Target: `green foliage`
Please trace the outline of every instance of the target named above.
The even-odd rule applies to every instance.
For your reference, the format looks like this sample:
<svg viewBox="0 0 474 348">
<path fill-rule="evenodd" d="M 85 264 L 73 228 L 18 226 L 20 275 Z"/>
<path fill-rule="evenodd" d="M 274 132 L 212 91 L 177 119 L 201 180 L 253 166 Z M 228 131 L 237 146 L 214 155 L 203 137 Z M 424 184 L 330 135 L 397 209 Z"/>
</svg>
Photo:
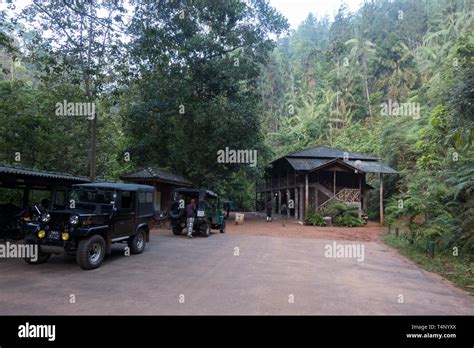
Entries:
<svg viewBox="0 0 474 348">
<path fill-rule="evenodd" d="M 22 158 L 20 165 L 87 175 L 92 158 L 97 158 L 97 173 L 99 177 L 116 180 L 122 173 L 147 166 L 160 166 L 178 172 L 192 181 L 196 186 L 209 188 L 235 201 L 241 209 L 253 209 L 255 183 L 270 156 L 261 132 L 258 84 L 261 66 L 265 64 L 274 45 L 273 35 L 279 34 L 287 28 L 286 19 L 263 0 L 247 1 L 235 0 L 219 2 L 208 0 L 193 2 L 135 2 L 132 7 L 125 7 L 122 1 L 93 1 L 86 2 L 30 4 L 20 12 L 0 12 L 0 63 L 6 62 L 6 71 L 0 71 L 0 161 L 12 163 L 16 152 L 21 152 Z M 98 117 L 91 121 L 78 117 L 60 117 L 55 115 L 55 104 L 64 100 L 71 102 L 94 101 Z M 217 151 L 226 149 L 257 151 L 258 157 L 257 166 L 217 162 Z M 22 45 L 22 54 L 13 65 L 13 55 L 21 52 L 15 47 Z M 17 74 L 21 67 L 32 74 Z M 124 160 L 126 152 L 131 161 Z M 14 75 L 10 65 L 16 66 Z M 126 11 L 129 22 L 124 22 Z"/>
<path fill-rule="evenodd" d="M 456 255 L 453 249 L 447 249 L 439 243 L 435 245 L 435 255 L 433 258 L 428 255 L 426 241 L 421 240 L 411 244 L 409 236 L 403 235 L 397 238 L 395 235 L 388 235 L 383 238 L 386 244 L 395 248 L 403 255 L 409 258 L 429 271 L 438 273 L 456 284 L 465 290 L 474 293 L 473 284 L 473 276 L 474 262 L 473 253 L 461 252 Z"/>
<path fill-rule="evenodd" d="M 310 211 L 307 215 L 304 223 L 306 224 L 304 225 L 317 226 L 324 226 L 326 225 L 321 215 L 314 211 L 314 207 L 313 209 L 310 209 Z"/>
<path fill-rule="evenodd" d="M 337 216 L 334 220 L 334 225 L 336 226 L 349 227 L 359 227 L 364 225 L 364 220 L 345 214 L 346 215 Z"/>
<path fill-rule="evenodd" d="M 274 158 L 305 147 L 323 144 L 376 156 L 385 163 L 399 171 L 399 175 L 384 176 L 384 197 L 387 223 L 402 225 L 410 230 L 408 237 L 411 244 L 435 240 L 441 248 L 458 247 L 473 254 L 473 232 L 472 172 L 474 132 L 473 127 L 474 54 L 473 17 L 472 5 L 465 1 L 423 0 L 415 1 L 366 1 L 356 13 L 350 14 L 342 7 L 332 23 L 310 17 L 288 37 L 280 40 L 263 72 L 266 81 L 262 85 L 263 129 L 270 132 L 265 141 L 275 151 Z M 419 104 L 419 113 L 399 116 L 382 114 L 383 106 L 389 102 Z M 378 218 L 378 176 L 367 174 L 368 183 L 374 187 L 369 196 L 369 218 Z M 352 224 L 344 208 L 329 206 L 322 212 L 342 224 Z M 288 112 L 288 106 L 293 106 L 293 113 Z"/>
<path fill-rule="evenodd" d="M 320 214 L 323 216 L 331 216 L 334 226 L 352 227 L 356 227 L 364 225 L 364 220 L 359 218 L 358 217 L 358 207 L 351 207 L 344 203 L 338 202 L 332 202 L 322 209 Z"/>
<path fill-rule="evenodd" d="M 123 7 L 121 1 L 30 4 L 20 14 L 0 11 L 0 162 L 12 163 L 16 152 L 22 153 L 21 165 L 88 175 L 93 134 L 97 137 L 97 175 L 116 180 L 122 173 L 150 165 L 169 168 L 191 179 L 196 185 L 210 188 L 235 201 L 243 209 L 253 209 L 254 181 L 261 177 L 265 165 L 273 158 L 306 147 L 323 144 L 376 156 L 400 172 L 385 178 L 384 196 L 388 223 L 407 225 L 409 242 L 414 244 L 434 240 L 440 248 L 458 247 L 465 253 L 474 254 L 473 143 L 474 38 L 472 34 L 473 12 L 470 2 L 461 0 L 367 1 L 353 14 L 342 5 L 333 22 L 310 15 L 295 31 L 272 40 L 287 29 L 286 20 L 263 0 L 136 2 L 132 8 Z M 75 117 L 59 117 L 54 114 L 56 102 L 94 100 L 98 116 L 94 122 Z M 216 163 L 217 151 L 224 148 L 258 150 L 258 164 L 255 168 L 240 164 Z M 357 211 L 336 204 L 322 211 L 340 225 L 357 225 Z M 419 115 L 384 115 L 381 111 L 388 101 L 420 104 Z M 378 177 L 368 174 L 368 184 L 374 187 L 369 198 L 369 217 L 376 218 L 378 213 Z M 315 212 L 311 224 L 322 222 Z M 130 154 L 130 162 L 123 161 L 126 151 Z"/>
</svg>

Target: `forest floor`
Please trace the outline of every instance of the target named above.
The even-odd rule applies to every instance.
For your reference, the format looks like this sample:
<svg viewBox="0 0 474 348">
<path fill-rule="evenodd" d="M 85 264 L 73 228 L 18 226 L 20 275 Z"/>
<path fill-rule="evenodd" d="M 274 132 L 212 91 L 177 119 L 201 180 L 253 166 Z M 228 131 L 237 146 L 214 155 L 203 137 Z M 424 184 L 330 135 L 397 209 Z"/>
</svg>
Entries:
<svg viewBox="0 0 474 348">
<path fill-rule="evenodd" d="M 278 215 L 274 216 L 272 222 L 266 222 L 265 215 L 258 213 L 246 213 L 244 224 L 240 225 L 233 224 L 234 219 L 232 213 L 228 220 L 227 233 L 249 235 L 265 235 L 277 237 L 302 238 L 310 238 L 334 240 L 365 241 L 374 241 L 381 240 L 382 235 L 387 232 L 386 228 L 380 227 L 378 223 L 373 222 L 369 222 L 366 226 L 350 228 L 333 226 L 331 227 L 305 226 L 298 222 L 292 217 L 286 219 Z"/>
</svg>

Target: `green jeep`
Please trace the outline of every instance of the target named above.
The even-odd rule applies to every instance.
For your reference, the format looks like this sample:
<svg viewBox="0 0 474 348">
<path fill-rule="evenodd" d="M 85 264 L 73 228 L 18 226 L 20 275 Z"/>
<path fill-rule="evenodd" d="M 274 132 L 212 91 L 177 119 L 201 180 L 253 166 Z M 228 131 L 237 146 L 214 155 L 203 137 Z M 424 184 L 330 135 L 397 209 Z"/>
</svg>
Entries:
<svg viewBox="0 0 474 348">
<path fill-rule="evenodd" d="M 226 214 L 222 210 L 222 205 L 217 194 L 209 190 L 201 189 L 177 188 L 172 193 L 172 201 L 169 213 L 172 229 L 174 235 L 181 235 L 186 226 L 186 207 L 193 198 L 196 203 L 196 215 L 193 229 L 193 233 L 199 233 L 204 237 L 208 237 L 211 233 L 211 229 L 218 229 L 221 233 L 225 233 L 226 223 Z"/>
</svg>

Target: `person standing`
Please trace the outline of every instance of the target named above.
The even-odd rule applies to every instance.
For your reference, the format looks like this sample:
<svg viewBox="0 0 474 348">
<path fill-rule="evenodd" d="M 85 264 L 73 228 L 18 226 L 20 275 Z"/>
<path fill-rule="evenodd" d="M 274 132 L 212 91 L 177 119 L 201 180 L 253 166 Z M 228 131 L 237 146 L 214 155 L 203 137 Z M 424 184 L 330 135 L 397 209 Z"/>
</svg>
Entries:
<svg viewBox="0 0 474 348">
<path fill-rule="evenodd" d="M 288 212 L 286 204 L 283 203 L 280 210 L 282 221 L 282 226 L 284 227 L 286 225 L 287 217 Z"/>
<path fill-rule="evenodd" d="M 272 220 L 272 201 L 273 200 L 269 199 L 266 204 L 266 220 L 267 222 L 271 222 Z"/>
<path fill-rule="evenodd" d="M 193 230 L 194 221 L 196 214 L 196 209 L 195 200 L 191 199 L 190 203 L 186 206 L 187 227 L 187 234 L 188 238 L 193 238 L 192 234 Z"/>
</svg>

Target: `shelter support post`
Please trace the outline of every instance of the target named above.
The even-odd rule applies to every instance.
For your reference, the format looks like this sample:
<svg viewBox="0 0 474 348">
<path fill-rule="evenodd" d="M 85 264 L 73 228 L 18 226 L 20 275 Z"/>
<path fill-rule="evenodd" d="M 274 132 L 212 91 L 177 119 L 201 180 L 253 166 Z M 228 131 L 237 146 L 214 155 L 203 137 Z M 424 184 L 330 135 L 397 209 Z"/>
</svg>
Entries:
<svg viewBox="0 0 474 348">
<path fill-rule="evenodd" d="M 296 187 L 294 188 L 295 196 L 294 194 L 295 199 L 294 200 L 295 208 L 295 212 L 294 214 L 295 220 L 298 220 L 299 216 L 298 217 L 299 211 L 299 202 L 298 187 Z"/>
<path fill-rule="evenodd" d="M 380 216 L 380 226 L 383 226 L 384 222 L 384 216 L 383 197 L 383 173 L 380 173 L 380 190 L 379 194 Z"/>
<path fill-rule="evenodd" d="M 305 198 L 304 209 L 304 213 L 302 214 L 303 220 L 306 216 L 308 211 L 309 195 L 309 188 L 308 179 L 308 175 L 306 172 L 305 177 Z"/>
</svg>

